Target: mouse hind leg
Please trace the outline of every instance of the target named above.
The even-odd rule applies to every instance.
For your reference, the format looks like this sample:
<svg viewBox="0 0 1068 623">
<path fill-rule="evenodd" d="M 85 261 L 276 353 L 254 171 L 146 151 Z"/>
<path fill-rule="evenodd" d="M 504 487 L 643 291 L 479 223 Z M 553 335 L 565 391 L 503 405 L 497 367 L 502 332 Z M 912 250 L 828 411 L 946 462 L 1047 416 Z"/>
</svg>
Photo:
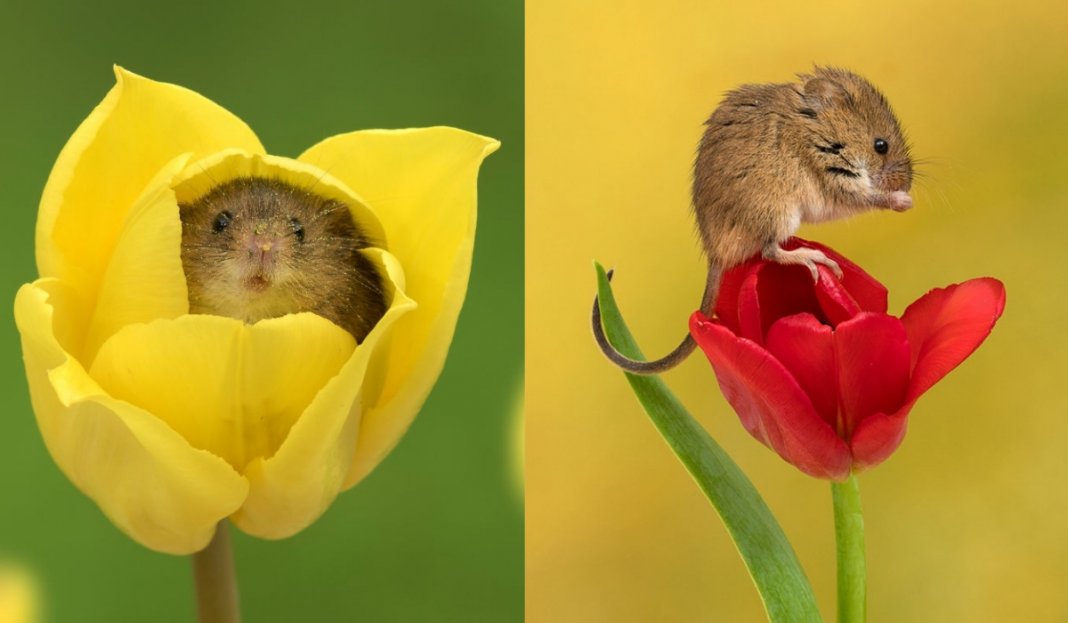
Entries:
<svg viewBox="0 0 1068 623">
<path fill-rule="evenodd" d="M 819 280 L 818 264 L 828 267 L 840 280 L 843 275 L 842 270 L 836 262 L 828 257 L 821 251 L 804 247 L 791 250 L 785 250 L 780 247 L 778 242 L 771 242 L 762 248 L 762 258 L 777 263 L 789 265 L 794 264 L 806 266 L 810 271 L 815 281 Z"/>
</svg>

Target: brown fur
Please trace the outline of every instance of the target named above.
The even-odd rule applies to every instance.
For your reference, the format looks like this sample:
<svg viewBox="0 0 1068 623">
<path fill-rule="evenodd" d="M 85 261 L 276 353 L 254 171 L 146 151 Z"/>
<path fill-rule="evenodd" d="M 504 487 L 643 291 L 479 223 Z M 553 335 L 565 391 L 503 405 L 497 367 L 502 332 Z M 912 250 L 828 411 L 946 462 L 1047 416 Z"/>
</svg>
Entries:
<svg viewBox="0 0 1068 623">
<path fill-rule="evenodd" d="M 182 259 L 188 285 L 190 312 L 234 317 L 249 322 L 307 310 L 322 316 L 348 331 L 360 343 L 387 310 L 381 277 L 373 263 L 359 251 L 371 245 L 344 204 L 275 179 L 248 177 L 225 182 L 194 202 L 179 205 L 183 228 Z M 231 216 L 226 227 L 216 228 L 216 220 L 223 211 Z"/>
</svg>

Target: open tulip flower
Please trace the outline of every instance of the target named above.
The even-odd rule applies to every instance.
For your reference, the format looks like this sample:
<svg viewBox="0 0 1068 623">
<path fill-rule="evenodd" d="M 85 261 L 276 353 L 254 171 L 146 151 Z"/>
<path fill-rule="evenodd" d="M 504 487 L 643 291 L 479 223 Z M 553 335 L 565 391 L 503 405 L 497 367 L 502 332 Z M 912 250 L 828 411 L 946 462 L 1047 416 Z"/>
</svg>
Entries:
<svg viewBox="0 0 1068 623">
<path fill-rule="evenodd" d="M 887 288 L 847 259 L 817 243 L 793 239 L 786 248 L 807 247 L 820 250 L 838 263 L 844 273 L 841 281 L 822 265 L 815 283 L 808 269 L 755 259 L 724 273 L 713 320 L 697 312 L 690 319 L 690 332 L 713 366 L 722 391 L 750 434 L 802 471 L 816 477 L 843 481 L 852 473 L 881 463 L 899 446 L 905 433 L 908 413 L 919 397 L 973 352 L 989 334 L 1004 308 L 1005 292 L 1002 283 L 992 278 L 981 278 L 931 291 L 909 306 L 900 318 L 887 314 Z"/>
<path fill-rule="evenodd" d="M 447 127 L 390 131 L 361 131 L 327 138 L 294 159 L 267 155 L 254 133 L 238 118 L 196 93 L 116 69 L 117 84 L 70 138 L 55 164 L 41 199 L 36 232 L 36 257 L 40 278 L 18 290 L 15 307 L 33 406 L 44 441 L 60 469 L 126 534 L 151 549 L 178 554 L 194 553 L 207 545 L 220 521 L 227 518 L 247 533 L 266 538 L 289 537 L 319 518 L 340 492 L 363 479 L 399 441 L 441 371 L 466 290 L 475 228 L 477 174 L 482 160 L 499 146 L 495 140 Z M 254 176 L 279 180 L 343 203 L 375 244 L 362 251 L 382 276 L 388 309 L 361 343 L 333 322 L 308 311 L 248 323 L 233 318 L 189 313 L 188 289 L 181 259 L 182 231 L 178 208 L 228 180 Z"/>
</svg>

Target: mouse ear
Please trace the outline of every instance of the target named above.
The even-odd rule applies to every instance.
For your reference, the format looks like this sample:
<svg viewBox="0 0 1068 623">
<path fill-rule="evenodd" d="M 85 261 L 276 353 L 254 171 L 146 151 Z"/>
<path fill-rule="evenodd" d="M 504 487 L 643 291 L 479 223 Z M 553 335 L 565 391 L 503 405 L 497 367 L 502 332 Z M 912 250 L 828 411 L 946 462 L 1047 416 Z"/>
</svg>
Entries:
<svg viewBox="0 0 1068 623">
<path fill-rule="evenodd" d="M 817 111 L 828 106 L 840 105 L 848 100 L 848 94 L 841 85 L 826 78 L 818 77 L 810 77 L 805 82 L 803 86 L 805 103 Z"/>
</svg>

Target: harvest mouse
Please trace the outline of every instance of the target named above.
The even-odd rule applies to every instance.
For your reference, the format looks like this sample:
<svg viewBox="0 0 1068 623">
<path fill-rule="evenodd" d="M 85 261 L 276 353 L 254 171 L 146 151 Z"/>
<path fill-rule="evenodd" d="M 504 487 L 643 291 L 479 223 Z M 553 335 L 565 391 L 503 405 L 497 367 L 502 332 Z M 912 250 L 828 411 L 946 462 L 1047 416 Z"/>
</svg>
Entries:
<svg viewBox="0 0 1068 623">
<path fill-rule="evenodd" d="M 722 272 L 759 253 L 770 262 L 805 265 L 818 280 L 820 263 L 841 277 L 839 266 L 816 249 L 783 250 L 780 245 L 795 234 L 801 223 L 828 221 L 879 208 L 903 211 L 911 207 L 912 160 L 902 130 L 886 99 L 871 83 L 855 73 L 839 68 L 816 67 L 812 74 L 800 74 L 796 83 L 744 85 L 728 93 L 707 121 L 694 166 L 693 209 L 709 268 L 700 311 L 711 316 Z M 595 338 L 607 358 L 627 372 L 652 375 L 673 368 L 693 351 L 696 344 L 689 334 L 676 349 L 662 359 L 646 362 L 631 360 L 620 353 L 605 339 L 596 298 L 591 316 Z"/>
<path fill-rule="evenodd" d="M 360 343 L 387 310 L 382 280 L 374 264 L 359 251 L 370 244 L 346 205 L 279 180 L 259 177 L 243 177 L 219 185 L 194 202 L 178 206 L 183 229 L 181 257 L 188 284 L 190 313 L 217 314 L 250 322 L 305 311 L 317 313 L 348 331 Z"/>
</svg>

